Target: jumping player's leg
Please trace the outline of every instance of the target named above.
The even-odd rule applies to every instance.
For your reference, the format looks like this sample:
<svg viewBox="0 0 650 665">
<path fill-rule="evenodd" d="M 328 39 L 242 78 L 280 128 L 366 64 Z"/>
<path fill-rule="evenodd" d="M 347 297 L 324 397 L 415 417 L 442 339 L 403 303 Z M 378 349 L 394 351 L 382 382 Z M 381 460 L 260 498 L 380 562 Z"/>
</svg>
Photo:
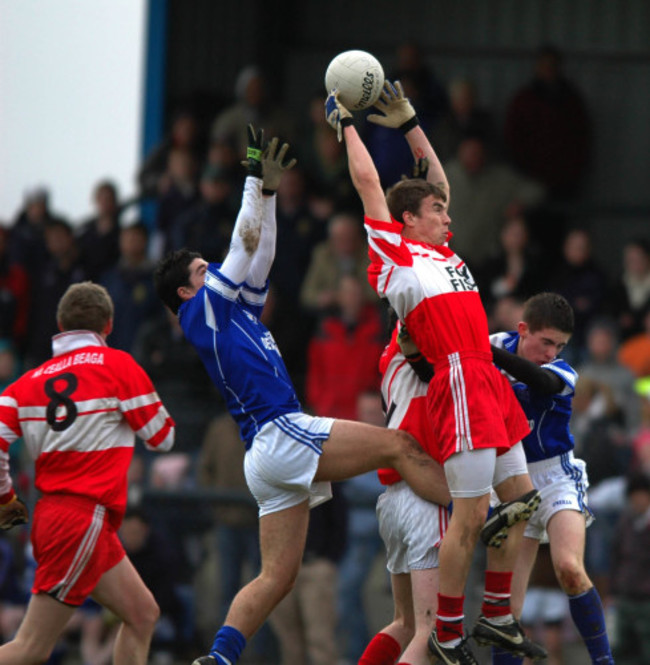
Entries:
<svg viewBox="0 0 650 665">
<path fill-rule="evenodd" d="M 409 573 L 402 573 L 398 574 L 391 574 L 391 584 L 394 610 L 392 622 L 380 630 L 372 639 L 359 659 L 359 665 L 394 665 L 398 660 L 400 654 L 411 640 L 415 632 L 415 623 L 412 592 L 411 577 Z"/>
<path fill-rule="evenodd" d="M 421 447 L 413 437 L 403 431 L 386 429 L 352 421 L 336 420 L 333 426 L 328 439 L 324 445 L 315 480 L 320 481 L 340 481 L 373 470 L 384 467 L 394 467 L 414 491 L 424 499 L 443 505 L 448 505 L 450 498 L 443 470 Z"/>
<path fill-rule="evenodd" d="M 563 510 L 554 514 L 547 525 L 553 566 L 560 586 L 568 596 L 571 616 L 590 654 L 593 663 L 613 663 L 601 599 L 585 570 L 584 563 L 585 533 L 586 527 L 585 514 L 574 510 Z"/>
<path fill-rule="evenodd" d="M 500 572 L 513 571 L 528 519 L 536 509 L 541 499 L 540 493 L 536 491 L 528 473 L 525 455 L 521 441 L 504 453 L 496 458 L 493 486 L 499 500 L 506 509 L 503 513 L 504 521 L 507 527 L 507 537 L 503 546 L 489 547 L 487 554 L 487 570 Z M 486 532 L 484 527 L 482 535 Z"/>
<path fill-rule="evenodd" d="M 261 627 L 273 609 L 292 588 L 300 567 L 304 549 L 309 518 L 309 510 L 307 501 L 290 508 L 262 516 L 260 523 L 261 570 L 259 575 L 243 588 L 234 598 L 224 623 L 235 627 L 248 639 Z"/>
<path fill-rule="evenodd" d="M 40 593 L 32 596 L 26 613 L 15 637 L 9 642 L 0 647 L 0 664 L 13 665 L 20 663 L 27 665 L 43 663 L 48 659 L 60 635 L 77 607 L 64 604 L 44 593 Z"/>
<path fill-rule="evenodd" d="M 439 568 L 433 568 L 421 570 L 411 570 L 411 577 L 413 608 L 415 623 L 415 633 L 399 661 L 411 665 L 428 665 L 430 661 L 427 642 L 435 622 L 437 607 L 437 593 L 439 586 Z"/>
<path fill-rule="evenodd" d="M 115 665 L 144 665 L 147 661 L 150 644 L 160 612 L 152 593 L 146 586 L 130 560 L 125 556 L 119 563 L 109 570 L 101 577 L 92 594 L 93 599 L 110 610 L 123 621 L 118 632 L 113 651 L 113 661 Z"/>
<path fill-rule="evenodd" d="M 521 542 L 518 555 L 513 568 L 511 607 L 513 614 L 518 620 L 521 616 L 526 592 L 532 571 L 536 560 L 539 547 L 539 540 L 524 536 Z"/>
<path fill-rule="evenodd" d="M 520 619 L 525 595 L 530 577 L 537 555 L 539 540 L 523 536 L 521 541 L 518 554 L 513 569 L 511 589 L 511 613 L 518 620 Z M 524 656 L 516 656 L 501 646 L 492 646 L 492 659 L 493 665 L 521 665 L 524 660 Z M 488 548 L 488 558 L 494 548 Z"/>
<path fill-rule="evenodd" d="M 309 505 L 307 500 L 296 505 L 276 512 L 267 513 L 260 518 L 261 573 L 240 590 L 233 600 L 222 628 L 218 631 L 209 655 L 195 660 L 199 665 L 216 663 L 220 665 L 237 661 L 247 641 L 264 623 L 274 608 L 292 588 L 300 567 L 304 550 L 309 519 Z"/>
<path fill-rule="evenodd" d="M 481 533 L 481 537 L 485 545 L 498 548 L 506 538 L 520 542 L 525 528 L 525 523 L 537 509 L 541 500 L 541 494 L 534 487 L 529 475 L 523 446 L 521 440 L 503 454 L 497 456 L 493 484 L 495 492 L 501 503 L 495 509 L 483 528 Z M 514 563 L 514 558 L 508 562 L 510 571 Z"/>
</svg>

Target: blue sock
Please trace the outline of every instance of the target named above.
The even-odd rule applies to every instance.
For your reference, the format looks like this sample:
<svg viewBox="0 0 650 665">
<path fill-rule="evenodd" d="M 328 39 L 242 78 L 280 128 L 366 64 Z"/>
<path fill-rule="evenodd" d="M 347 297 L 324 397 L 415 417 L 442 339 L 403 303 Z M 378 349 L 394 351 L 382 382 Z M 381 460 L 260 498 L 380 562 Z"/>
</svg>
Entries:
<svg viewBox="0 0 650 665">
<path fill-rule="evenodd" d="M 614 663 L 607 634 L 604 613 L 600 597 L 596 589 L 593 587 L 584 593 L 574 596 L 569 596 L 569 605 L 572 618 L 585 644 L 593 663 L 608 665 Z"/>
<path fill-rule="evenodd" d="M 219 665 L 235 665 L 246 645 L 246 639 L 238 630 L 230 626 L 222 626 L 217 633 L 213 644 L 210 653 L 216 660 Z"/>
<path fill-rule="evenodd" d="M 523 657 L 516 656 L 513 654 L 503 649 L 496 647 L 492 647 L 492 665 L 523 665 Z"/>
</svg>

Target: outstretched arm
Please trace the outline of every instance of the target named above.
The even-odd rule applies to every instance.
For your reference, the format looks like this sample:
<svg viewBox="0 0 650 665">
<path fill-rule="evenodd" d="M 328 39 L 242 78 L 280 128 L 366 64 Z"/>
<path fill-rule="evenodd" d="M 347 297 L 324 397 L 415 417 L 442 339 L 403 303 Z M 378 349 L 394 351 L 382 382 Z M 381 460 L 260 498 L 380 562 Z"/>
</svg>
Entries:
<svg viewBox="0 0 650 665">
<path fill-rule="evenodd" d="M 285 161 L 286 155 L 289 149 L 289 144 L 285 143 L 278 149 L 279 138 L 274 137 L 264 151 L 262 157 L 263 184 L 262 189 L 263 196 L 261 202 L 262 218 L 261 235 L 258 248 L 254 255 L 245 281 L 250 286 L 257 288 L 264 287 L 274 260 L 276 248 L 277 225 L 276 220 L 276 191 L 279 186 L 283 172 L 293 167 L 297 163 L 295 158 Z"/>
<path fill-rule="evenodd" d="M 352 123 L 351 113 L 343 106 L 338 97 L 338 92 L 332 91 L 326 101 L 326 115 L 328 123 L 336 129 L 340 140 L 344 138 L 347 152 L 349 172 L 354 186 L 362 201 L 365 215 L 370 218 L 381 221 L 389 221 L 390 216 L 385 197 L 375 165 L 366 147 Z"/>
<path fill-rule="evenodd" d="M 534 363 L 522 357 L 491 344 L 494 362 L 518 381 L 526 384 L 539 395 L 548 396 L 560 393 L 565 388 L 565 383 L 557 374 Z"/>
<path fill-rule="evenodd" d="M 374 106 L 380 113 L 369 115 L 367 119 L 371 122 L 386 127 L 398 129 L 404 134 L 416 162 L 424 158 L 428 161 L 427 180 L 434 184 L 441 185 L 447 193 L 449 199 L 449 185 L 443 167 L 430 142 L 421 127 L 415 111 L 409 100 L 405 97 L 400 81 L 392 82 L 386 81 L 381 95 L 378 101 Z"/>
<path fill-rule="evenodd" d="M 262 152 L 264 133 L 261 128 L 256 134 L 253 127 L 249 124 L 248 129 L 249 143 L 246 163 L 248 173 L 244 186 L 242 202 L 233 231 L 229 250 L 220 270 L 222 274 L 235 284 L 240 284 L 244 282 L 249 272 L 255 254 L 258 248 L 261 236 L 263 216 L 262 197 L 263 178 L 262 165 Z"/>
</svg>

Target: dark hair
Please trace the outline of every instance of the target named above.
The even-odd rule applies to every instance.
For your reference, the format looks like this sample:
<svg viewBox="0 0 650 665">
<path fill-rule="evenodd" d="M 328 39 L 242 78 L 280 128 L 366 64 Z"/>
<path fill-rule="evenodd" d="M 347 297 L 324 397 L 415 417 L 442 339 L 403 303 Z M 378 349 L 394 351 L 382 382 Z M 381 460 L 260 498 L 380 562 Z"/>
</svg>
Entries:
<svg viewBox="0 0 650 665">
<path fill-rule="evenodd" d="M 110 191 L 112 195 L 117 202 L 118 196 L 118 191 L 117 186 L 114 181 L 106 179 L 97 182 L 94 187 L 93 192 L 95 196 L 102 190 Z"/>
<path fill-rule="evenodd" d="M 126 232 L 135 231 L 145 239 L 148 240 L 149 236 L 149 229 L 147 225 L 142 221 L 136 221 L 134 223 L 120 227 L 122 232 Z"/>
<path fill-rule="evenodd" d="M 168 308 L 176 314 L 183 301 L 177 293 L 179 287 L 189 285 L 189 266 L 195 258 L 202 258 L 200 253 L 185 248 L 167 254 L 158 264 L 154 272 L 154 281 L 157 294 Z"/>
<path fill-rule="evenodd" d="M 419 214 L 421 205 L 423 199 L 431 195 L 445 202 L 447 201 L 447 194 L 443 185 L 430 183 L 421 179 L 409 179 L 400 181 L 388 189 L 386 196 L 387 203 L 391 216 L 397 221 L 403 223 L 403 214 L 408 211 L 414 214 Z"/>
<path fill-rule="evenodd" d="M 638 248 L 642 250 L 647 256 L 650 256 L 650 242 L 644 238 L 638 237 L 634 237 L 625 242 L 625 247 L 633 246 Z"/>
<path fill-rule="evenodd" d="M 543 292 L 529 298 L 524 304 L 523 319 L 528 325 L 532 333 L 547 328 L 553 328 L 572 335 L 574 328 L 574 314 L 571 306 L 565 298 L 559 294 L 550 292 Z"/>
</svg>

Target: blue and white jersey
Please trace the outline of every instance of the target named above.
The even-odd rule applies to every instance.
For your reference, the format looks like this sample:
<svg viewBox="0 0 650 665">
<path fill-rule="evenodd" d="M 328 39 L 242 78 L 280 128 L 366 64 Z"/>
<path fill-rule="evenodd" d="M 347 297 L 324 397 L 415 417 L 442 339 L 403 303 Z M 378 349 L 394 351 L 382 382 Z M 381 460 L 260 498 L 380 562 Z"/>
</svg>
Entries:
<svg viewBox="0 0 650 665">
<path fill-rule="evenodd" d="M 505 372 L 528 419 L 531 431 L 523 440 L 526 457 L 529 463 L 551 458 L 572 450 L 575 444 L 569 426 L 572 410 L 572 401 L 578 376 L 575 370 L 560 357 L 542 367 L 558 375 L 565 384 L 561 392 L 550 396 L 543 396 L 536 394 L 525 384 L 517 381 Z M 495 346 L 516 354 L 519 337 L 517 331 L 492 334 L 489 340 Z"/>
<path fill-rule="evenodd" d="M 235 284 L 220 273 L 218 264 L 209 264 L 206 274 L 205 284 L 193 298 L 183 303 L 179 310 L 179 321 L 186 337 L 197 350 L 211 378 L 225 399 L 229 411 L 238 424 L 247 449 L 251 446 L 253 438 L 264 424 L 284 414 L 300 412 L 301 407 L 278 348 L 270 332 L 259 320 L 269 287 L 257 289 L 244 284 Z"/>
</svg>

